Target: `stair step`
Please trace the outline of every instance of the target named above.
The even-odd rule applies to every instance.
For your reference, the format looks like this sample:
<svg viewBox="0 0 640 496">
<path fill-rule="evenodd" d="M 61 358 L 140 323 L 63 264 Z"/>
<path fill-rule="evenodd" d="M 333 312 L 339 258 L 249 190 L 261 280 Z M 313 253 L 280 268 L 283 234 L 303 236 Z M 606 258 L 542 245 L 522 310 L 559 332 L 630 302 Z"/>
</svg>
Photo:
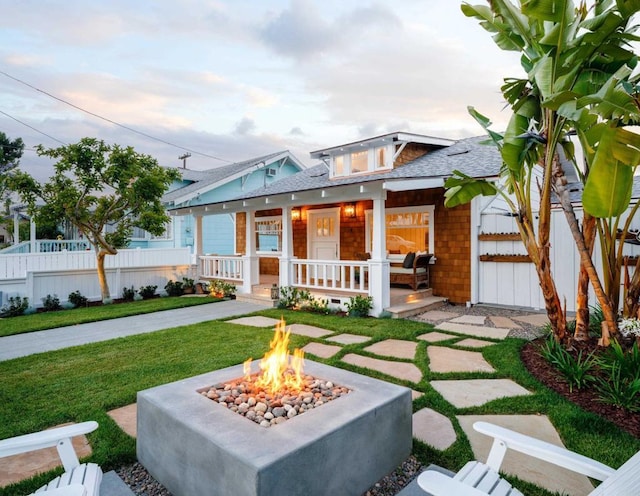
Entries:
<svg viewBox="0 0 640 496">
<path fill-rule="evenodd" d="M 253 303 L 266 306 L 267 307 L 273 308 L 277 307 L 278 301 L 271 300 L 270 296 L 265 296 L 253 294 L 241 294 L 237 293 L 236 296 L 236 300 L 246 302 Z"/>
<path fill-rule="evenodd" d="M 432 288 L 410 291 L 396 294 L 392 290 L 390 305 L 393 307 L 402 305 L 415 303 L 416 301 L 428 298 L 433 297 L 433 292 Z"/>
<path fill-rule="evenodd" d="M 430 296 L 410 303 L 406 303 L 389 307 L 384 310 L 392 314 L 392 318 L 405 318 L 432 310 L 440 307 L 447 303 L 447 298 Z"/>
</svg>

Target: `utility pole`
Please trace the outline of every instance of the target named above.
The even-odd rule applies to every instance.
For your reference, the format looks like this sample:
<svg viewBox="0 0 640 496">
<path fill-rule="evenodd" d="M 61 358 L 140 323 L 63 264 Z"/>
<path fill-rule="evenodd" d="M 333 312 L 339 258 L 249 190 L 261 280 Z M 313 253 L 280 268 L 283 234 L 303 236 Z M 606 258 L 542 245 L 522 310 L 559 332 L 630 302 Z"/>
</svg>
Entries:
<svg viewBox="0 0 640 496">
<path fill-rule="evenodd" d="M 183 169 L 186 169 L 186 162 L 187 158 L 191 157 L 191 153 L 188 153 L 188 152 L 178 157 L 178 159 L 183 161 Z"/>
</svg>

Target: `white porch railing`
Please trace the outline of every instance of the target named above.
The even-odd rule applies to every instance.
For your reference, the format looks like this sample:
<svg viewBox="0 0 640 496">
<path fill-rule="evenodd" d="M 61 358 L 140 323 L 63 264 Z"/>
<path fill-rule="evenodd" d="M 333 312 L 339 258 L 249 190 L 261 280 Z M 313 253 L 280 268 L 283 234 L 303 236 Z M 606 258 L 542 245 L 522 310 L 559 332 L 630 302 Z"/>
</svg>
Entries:
<svg viewBox="0 0 640 496">
<path fill-rule="evenodd" d="M 200 264 L 200 268 L 199 275 L 204 278 L 221 279 L 243 282 L 244 277 L 244 261 L 242 257 L 234 256 L 210 256 L 199 256 Z"/>
<path fill-rule="evenodd" d="M 306 259 L 294 259 L 292 263 L 293 286 L 312 289 L 325 290 L 336 290 L 357 293 L 368 293 L 368 282 L 369 264 L 365 261 L 316 260 Z"/>
<path fill-rule="evenodd" d="M 36 240 L 34 243 L 35 248 L 33 253 L 47 253 L 67 251 L 83 251 L 90 250 L 91 246 L 86 240 Z M 20 254 L 31 253 L 31 241 L 25 241 L 6 248 L 0 251 L 0 254 Z"/>
</svg>

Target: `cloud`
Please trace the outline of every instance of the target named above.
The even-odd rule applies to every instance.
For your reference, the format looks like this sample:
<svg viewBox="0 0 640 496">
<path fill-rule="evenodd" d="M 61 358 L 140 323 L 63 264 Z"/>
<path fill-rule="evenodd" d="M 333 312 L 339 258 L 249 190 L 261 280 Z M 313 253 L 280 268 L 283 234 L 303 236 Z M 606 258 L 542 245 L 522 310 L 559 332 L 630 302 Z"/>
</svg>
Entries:
<svg viewBox="0 0 640 496">
<path fill-rule="evenodd" d="M 305 136 L 305 134 L 302 129 L 302 128 L 299 127 L 298 126 L 291 128 L 289 132 L 289 135 L 294 136 Z"/>
<path fill-rule="evenodd" d="M 236 124 L 235 128 L 234 133 L 240 135 L 247 135 L 256 129 L 256 125 L 254 121 L 248 117 L 244 117 Z"/>
</svg>

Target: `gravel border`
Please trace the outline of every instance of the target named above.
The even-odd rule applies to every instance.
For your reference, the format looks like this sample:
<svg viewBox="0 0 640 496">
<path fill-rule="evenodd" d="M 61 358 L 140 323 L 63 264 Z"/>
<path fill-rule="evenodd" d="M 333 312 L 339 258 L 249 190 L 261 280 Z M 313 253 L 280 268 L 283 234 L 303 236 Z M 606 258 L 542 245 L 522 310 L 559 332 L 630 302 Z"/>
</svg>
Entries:
<svg viewBox="0 0 640 496">
<path fill-rule="evenodd" d="M 395 496 L 415 478 L 425 467 L 412 454 L 398 467 L 390 474 L 384 477 L 365 492 L 362 496 Z M 152 477 L 143 466 L 137 463 L 124 466 L 115 471 L 130 488 L 136 496 L 171 496 L 171 493 Z M 480 305 L 468 307 L 460 305 L 446 304 L 437 310 L 459 313 L 460 315 L 501 316 L 512 318 L 515 316 L 534 315 L 536 311 Z M 544 328 L 540 328 L 524 322 L 517 321 L 521 329 L 513 329 L 509 332 L 508 337 L 519 338 L 533 340 L 545 334 Z M 419 314 L 408 319 L 426 323 L 438 324 L 451 319 L 444 319 L 436 321 L 428 321 Z M 495 327 L 488 318 L 484 325 L 488 327 Z"/>
</svg>

